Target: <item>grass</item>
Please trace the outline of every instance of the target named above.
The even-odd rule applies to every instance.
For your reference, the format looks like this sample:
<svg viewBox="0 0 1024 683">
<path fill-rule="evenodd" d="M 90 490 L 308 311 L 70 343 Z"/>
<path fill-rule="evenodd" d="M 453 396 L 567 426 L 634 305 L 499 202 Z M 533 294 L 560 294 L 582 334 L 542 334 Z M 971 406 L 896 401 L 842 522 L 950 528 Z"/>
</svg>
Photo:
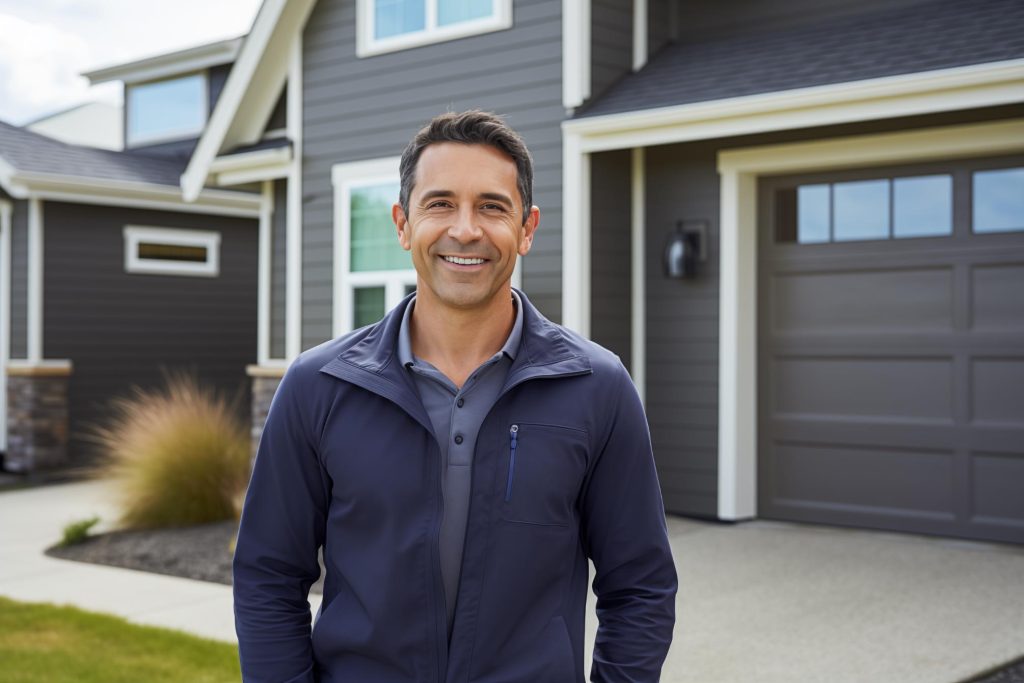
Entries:
<svg viewBox="0 0 1024 683">
<path fill-rule="evenodd" d="M 109 424 L 93 428 L 91 437 L 101 448 L 104 457 L 96 475 L 115 479 L 122 528 L 138 529 L 193 525 L 237 518 L 250 467 L 250 437 L 234 406 L 215 392 L 202 387 L 194 376 L 184 373 L 166 375 L 166 389 L 147 391 L 134 386 L 132 396 L 111 401 L 112 417 Z"/>
<path fill-rule="evenodd" d="M 99 516 L 94 516 L 87 519 L 69 523 L 63 529 L 62 538 L 58 545 L 64 547 L 83 542 L 88 538 L 90 529 L 97 524 L 100 520 Z"/>
<path fill-rule="evenodd" d="M 237 683 L 241 678 L 236 645 L 208 640 L 171 630 L 131 624 L 121 618 L 89 612 L 70 607 L 18 602 L 0 597 L 0 676 L 5 683 L 152 683 Z"/>
</svg>

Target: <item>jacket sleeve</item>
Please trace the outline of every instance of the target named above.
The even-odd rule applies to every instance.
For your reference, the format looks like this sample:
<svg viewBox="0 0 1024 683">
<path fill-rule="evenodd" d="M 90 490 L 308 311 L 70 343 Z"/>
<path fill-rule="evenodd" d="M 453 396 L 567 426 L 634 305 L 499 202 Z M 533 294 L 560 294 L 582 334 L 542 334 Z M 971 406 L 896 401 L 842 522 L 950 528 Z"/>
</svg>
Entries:
<svg viewBox="0 0 1024 683">
<path fill-rule="evenodd" d="M 274 394 L 261 437 L 244 503 L 233 563 L 234 613 L 242 675 L 245 683 L 313 683 L 314 675 L 308 591 L 320 574 L 318 551 L 323 542 L 329 495 L 328 475 L 320 466 L 317 438 L 310 428 L 313 398 L 301 371 L 301 355 L 288 369 Z"/>
<path fill-rule="evenodd" d="M 598 625 L 591 674 L 593 683 L 657 683 L 672 638 L 675 616 L 676 573 L 667 535 L 662 497 L 656 472 L 646 417 L 632 381 L 620 363 L 616 402 L 613 408 L 608 436 L 599 453 L 583 495 L 582 506 L 584 543 L 596 569 L 593 587 L 597 600 Z"/>
</svg>

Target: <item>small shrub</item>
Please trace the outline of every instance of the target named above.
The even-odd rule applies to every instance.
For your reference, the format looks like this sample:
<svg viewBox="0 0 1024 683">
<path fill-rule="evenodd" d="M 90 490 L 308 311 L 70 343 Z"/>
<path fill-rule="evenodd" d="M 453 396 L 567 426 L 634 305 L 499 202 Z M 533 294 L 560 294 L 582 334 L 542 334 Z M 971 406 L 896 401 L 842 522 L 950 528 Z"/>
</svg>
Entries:
<svg viewBox="0 0 1024 683">
<path fill-rule="evenodd" d="M 136 529 L 191 525 L 238 518 L 240 498 L 248 479 L 250 463 L 250 442 L 246 427 L 237 416 L 235 407 L 214 391 L 201 388 L 194 374 L 165 373 L 166 389 L 162 391 L 146 391 L 134 386 L 132 397 L 113 399 L 112 406 L 114 417 L 107 427 L 94 428 L 91 438 L 100 445 L 104 455 L 98 474 L 113 478 L 117 486 L 120 522 L 124 527 Z"/>
<path fill-rule="evenodd" d="M 63 528 L 62 540 L 57 544 L 62 547 L 68 546 L 83 542 L 88 538 L 90 529 L 100 521 L 99 517 L 95 516 L 90 518 L 70 523 Z"/>
</svg>

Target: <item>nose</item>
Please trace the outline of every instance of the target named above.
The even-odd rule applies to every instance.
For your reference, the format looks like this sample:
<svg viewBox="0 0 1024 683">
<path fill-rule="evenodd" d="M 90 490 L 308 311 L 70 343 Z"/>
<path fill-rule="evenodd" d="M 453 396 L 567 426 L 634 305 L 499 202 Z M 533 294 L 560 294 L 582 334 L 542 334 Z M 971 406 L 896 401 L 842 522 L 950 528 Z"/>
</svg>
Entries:
<svg viewBox="0 0 1024 683">
<path fill-rule="evenodd" d="M 477 223 L 475 213 L 471 206 L 462 206 L 456 214 L 453 224 L 448 228 L 448 235 L 452 238 L 461 243 L 468 243 L 479 239 L 483 236 L 483 231 Z"/>
</svg>

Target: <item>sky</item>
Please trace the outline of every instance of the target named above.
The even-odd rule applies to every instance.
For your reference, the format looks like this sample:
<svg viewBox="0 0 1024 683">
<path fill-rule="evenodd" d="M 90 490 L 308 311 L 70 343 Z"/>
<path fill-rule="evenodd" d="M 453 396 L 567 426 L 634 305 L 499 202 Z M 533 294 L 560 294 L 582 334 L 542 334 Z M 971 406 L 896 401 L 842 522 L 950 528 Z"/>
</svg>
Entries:
<svg viewBox="0 0 1024 683">
<path fill-rule="evenodd" d="M 90 87 L 82 72 L 242 35 L 249 31 L 262 0 L 56 0 L 0 0 L 0 120 L 19 125 L 87 101 L 121 102 L 120 84 L 109 83 Z"/>
</svg>

